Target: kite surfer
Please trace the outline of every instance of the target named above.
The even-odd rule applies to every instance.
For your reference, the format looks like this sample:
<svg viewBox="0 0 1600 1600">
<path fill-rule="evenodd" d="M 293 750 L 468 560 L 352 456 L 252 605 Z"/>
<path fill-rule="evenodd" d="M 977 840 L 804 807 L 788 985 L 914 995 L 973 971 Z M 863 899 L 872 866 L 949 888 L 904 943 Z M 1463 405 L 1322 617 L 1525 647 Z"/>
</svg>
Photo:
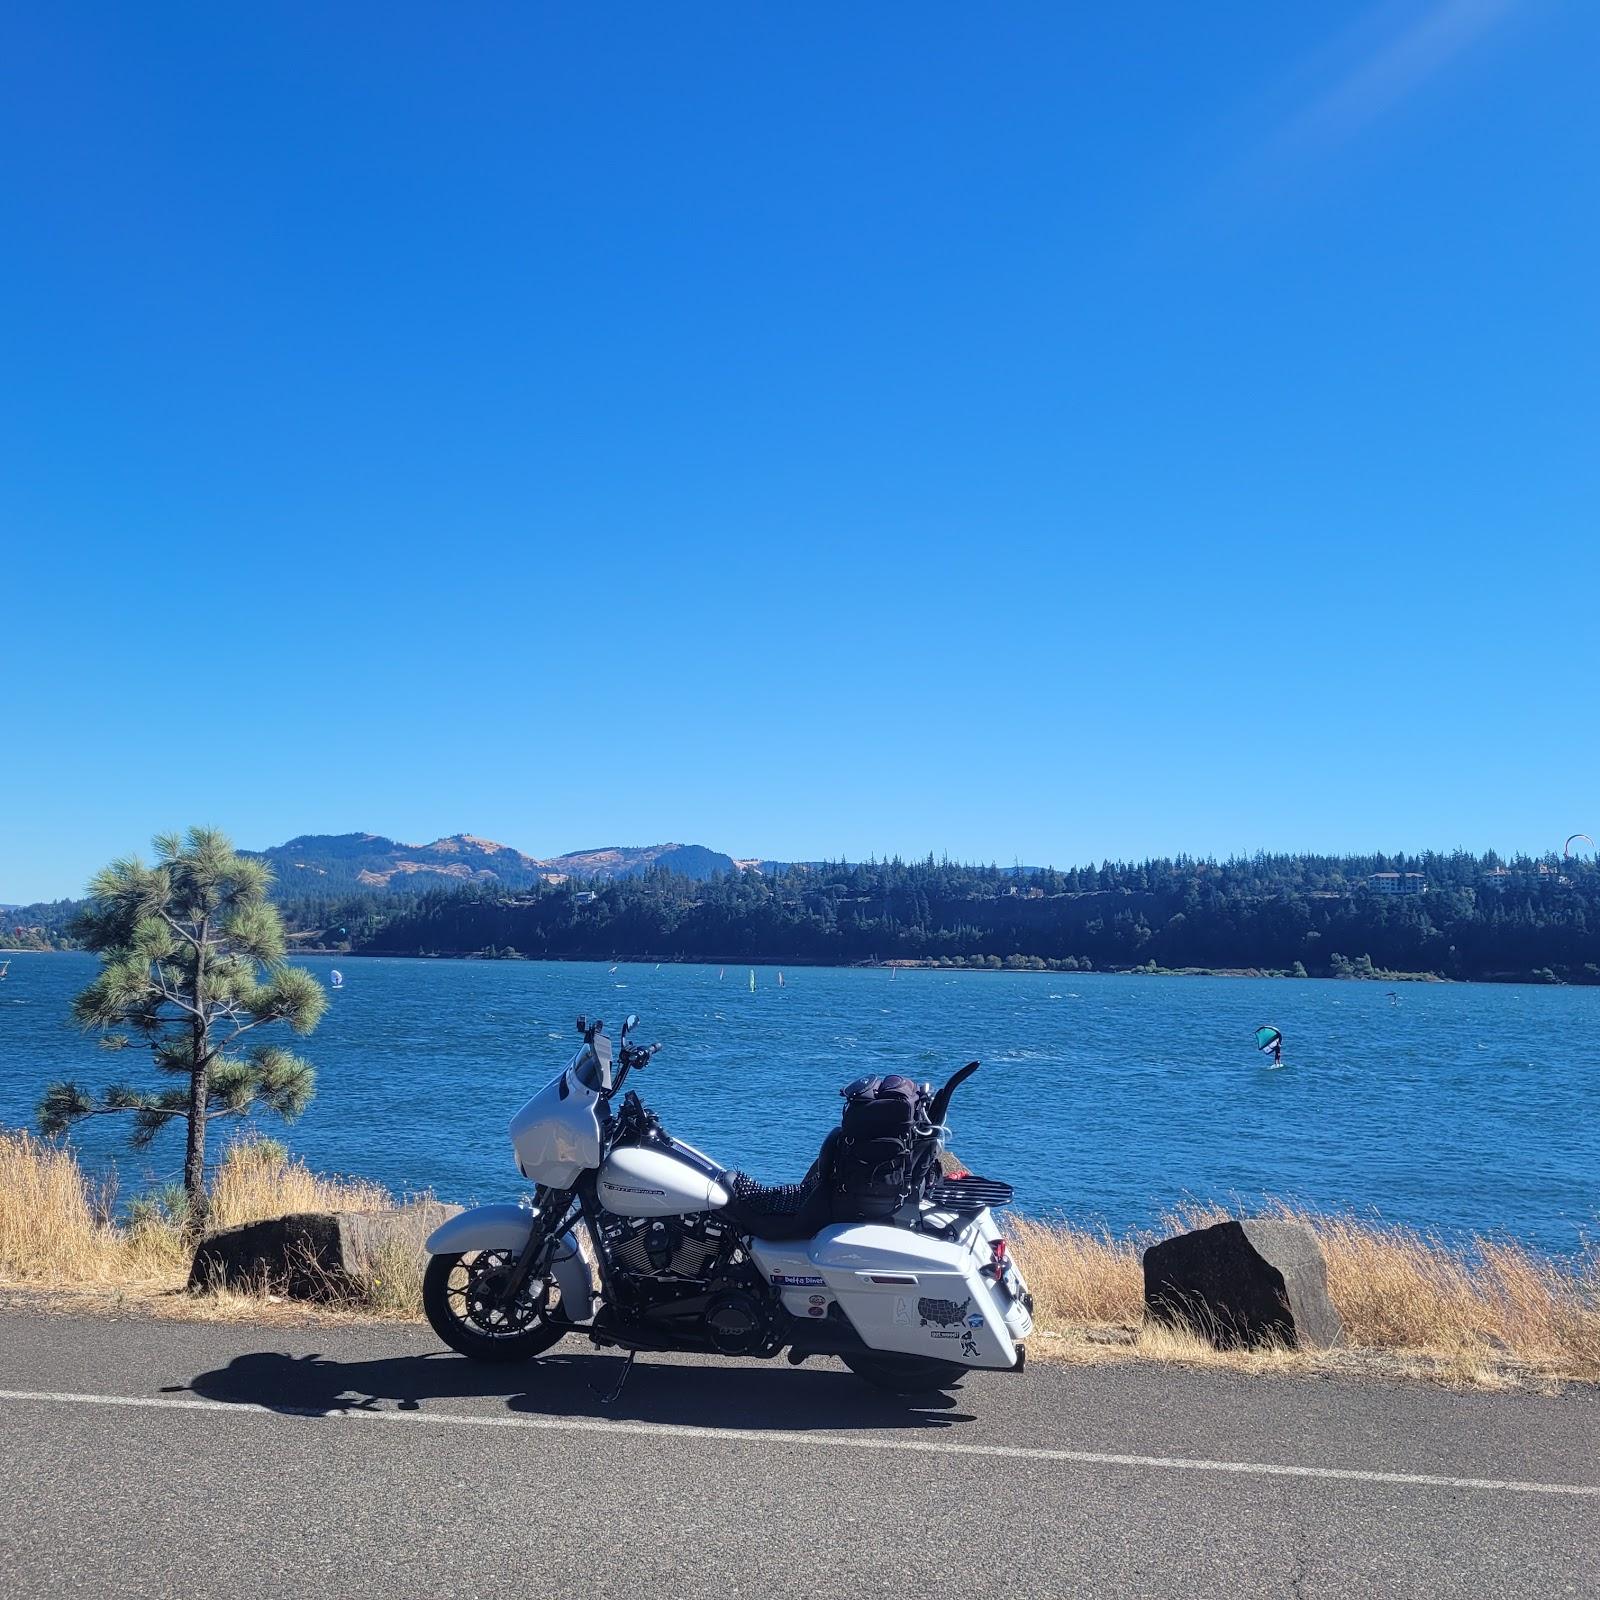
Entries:
<svg viewBox="0 0 1600 1600">
<path fill-rule="evenodd" d="M 1269 1025 L 1262 1025 L 1255 1030 L 1255 1044 L 1262 1053 L 1270 1056 L 1274 1067 L 1282 1066 L 1282 1035 L 1278 1029 Z"/>
</svg>

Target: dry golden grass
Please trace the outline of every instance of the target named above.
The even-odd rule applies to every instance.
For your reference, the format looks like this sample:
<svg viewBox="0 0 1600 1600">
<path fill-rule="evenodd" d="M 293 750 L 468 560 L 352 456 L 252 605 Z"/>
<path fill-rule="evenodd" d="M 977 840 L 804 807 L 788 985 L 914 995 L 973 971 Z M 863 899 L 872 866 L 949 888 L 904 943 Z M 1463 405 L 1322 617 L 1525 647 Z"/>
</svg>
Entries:
<svg viewBox="0 0 1600 1600">
<path fill-rule="evenodd" d="M 301 1159 L 291 1157 L 274 1141 L 248 1136 L 230 1145 L 210 1188 L 211 1226 L 223 1227 L 300 1212 L 375 1212 L 393 1209 L 398 1202 L 386 1188 L 367 1180 L 313 1174 Z M 422 1261 L 415 1251 L 392 1242 L 382 1245 L 357 1284 L 328 1285 L 328 1300 L 350 1310 L 390 1317 L 421 1318 Z M 265 1295 L 243 1296 L 223 1288 L 206 1292 L 222 1308 L 235 1309 L 234 1302 L 258 1303 Z"/>
<path fill-rule="evenodd" d="M 230 1144 L 210 1186 L 210 1226 L 225 1227 L 298 1212 L 331 1211 L 382 1211 L 397 1204 L 393 1196 L 381 1186 L 365 1180 L 322 1176 L 312 1173 L 302 1160 L 290 1157 L 276 1141 L 247 1136 Z"/>
<path fill-rule="evenodd" d="M 1421 1374 L 1482 1388 L 1555 1378 L 1600 1382 L 1600 1257 L 1562 1264 L 1505 1241 L 1478 1240 L 1460 1248 L 1414 1230 L 1283 1210 L 1278 1214 L 1313 1227 L 1327 1254 L 1330 1290 L 1353 1348 L 1372 1370 Z M 0 1287 L 94 1295 L 103 1302 L 148 1304 L 168 1314 L 233 1320 L 420 1316 L 420 1262 L 410 1250 L 385 1249 L 362 1284 L 331 1311 L 311 1313 L 263 1294 L 182 1294 L 190 1255 L 178 1225 L 157 1211 L 128 1226 L 113 1223 L 115 1196 L 88 1182 L 71 1150 L 21 1132 L 0 1131 Z M 1351 1363 L 1353 1357 L 1320 1357 L 1281 1350 L 1218 1353 L 1192 1336 L 1144 1323 L 1141 1250 L 1151 1240 L 1080 1229 L 1064 1223 L 1008 1218 L 1008 1234 L 1035 1296 L 1036 1353 L 1061 1359 L 1220 1363 L 1255 1373 Z M 377 1184 L 318 1176 L 271 1141 L 247 1138 L 227 1147 L 211 1188 L 212 1219 L 219 1226 L 310 1210 L 382 1210 L 397 1202 Z M 1220 1220 L 1220 1211 L 1188 1209 L 1165 1219 L 1167 1233 Z"/>
<path fill-rule="evenodd" d="M 1600 1258 L 1565 1265 L 1506 1241 L 1478 1239 L 1459 1247 L 1413 1230 L 1283 1209 L 1277 1214 L 1312 1227 L 1322 1243 L 1328 1263 L 1329 1289 L 1352 1348 L 1412 1360 L 1419 1371 L 1485 1387 L 1506 1381 L 1518 1368 L 1533 1376 L 1600 1382 Z M 1038 1330 L 1068 1359 L 1115 1354 L 1170 1361 L 1207 1360 L 1263 1371 L 1317 1361 L 1290 1351 L 1216 1352 L 1201 1340 L 1143 1321 L 1141 1250 L 1150 1240 L 1114 1236 L 1061 1224 L 1012 1219 L 1007 1228 L 1032 1289 Z M 1194 1211 L 1169 1219 L 1175 1227 L 1193 1227 L 1220 1220 L 1221 1212 Z"/>
<path fill-rule="evenodd" d="M 114 1194 L 91 1186 L 71 1152 L 27 1133 L 0 1130 L 0 1279 L 44 1287 L 148 1284 L 169 1278 L 183 1269 L 187 1257 L 176 1230 L 155 1221 L 122 1229 L 111 1222 Z"/>
<path fill-rule="evenodd" d="M 1462 1250 L 1406 1228 L 1372 1226 L 1346 1218 L 1301 1218 L 1315 1227 L 1327 1255 L 1330 1291 L 1353 1343 L 1384 1349 L 1419 1350 L 1466 1362 L 1505 1354 L 1564 1375 L 1600 1381 L 1600 1260 L 1593 1256 L 1567 1267 L 1510 1242 L 1480 1239 Z"/>
<path fill-rule="evenodd" d="M 359 1289 L 354 1302 L 360 1308 L 379 1316 L 417 1320 L 423 1317 L 422 1292 L 423 1260 L 416 1251 L 404 1248 L 396 1242 L 381 1247 Z"/>
<path fill-rule="evenodd" d="M 130 1223 L 115 1223 L 115 1193 L 90 1182 L 70 1149 L 21 1131 L 0 1130 L 0 1284 L 52 1291 L 88 1291 L 117 1301 L 172 1296 L 186 1283 L 191 1252 L 178 1220 L 151 1206 Z M 246 1137 L 228 1146 L 210 1188 L 211 1224 L 220 1227 L 302 1211 L 377 1211 L 397 1203 L 382 1187 L 365 1181 L 318 1176 L 270 1140 Z M 385 1250 L 347 1307 L 385 1315 L 420 1316 L 420 1265 L 404 1251 Z M 185 1309 L 227 1319 L 245 1318 L 276 1302 L 267 1295 L 218 1290 L 196 1297 L 184 1296 Z"/>
<path fill-rule="evenodd" d="M 1060 1224 L 1043 1223 L 1022 1218 L 1007 1218 L 1005 1230 L 1035 1298 L 1036 1319 L 1042 1327 L 1058 1331 L 1063 1327 L 1113 1327 L 1137 1325 L 1142 1315 L 1143 1280 L 1139 1244 L 1103 1231 L 1084 1231 Z"/>
</svg>

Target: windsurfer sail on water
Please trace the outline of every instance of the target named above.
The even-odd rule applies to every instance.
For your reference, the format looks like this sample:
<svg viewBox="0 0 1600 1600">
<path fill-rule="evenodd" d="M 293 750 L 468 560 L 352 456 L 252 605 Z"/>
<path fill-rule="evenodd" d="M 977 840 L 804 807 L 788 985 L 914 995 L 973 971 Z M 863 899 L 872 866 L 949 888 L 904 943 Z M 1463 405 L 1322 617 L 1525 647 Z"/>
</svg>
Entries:
<svg viewBox="0 0 1600 1600">
<path fill-rule="evenodd" d="M 1256 1029 L 1254 1035 L 1256 1047 L 1265 1054 L 1270 1055 L 1274 1066 L 1282 1065 L 1282 1036 L 1279 1030 L 1269 1025 L 1262 1025 Z"/>
</svg>

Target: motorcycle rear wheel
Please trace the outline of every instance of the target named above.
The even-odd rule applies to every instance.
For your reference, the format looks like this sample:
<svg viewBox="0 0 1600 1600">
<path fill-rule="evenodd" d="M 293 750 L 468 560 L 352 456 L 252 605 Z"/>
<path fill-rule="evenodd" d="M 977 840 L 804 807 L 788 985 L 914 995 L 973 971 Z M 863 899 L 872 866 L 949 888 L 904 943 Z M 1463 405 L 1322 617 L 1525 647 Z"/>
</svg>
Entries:
<svg viewBox="0 0 1600 1600">
<path fill-rule="evenodd" d="M 896 1394 L 915 1394 L 946 1390 L 958 1383 L 968 1370 L 963 1364 L 912 1355 L 875 1352 L 842 1354 L 840 1358 L 849 1370 L 872 1386 Z"/>
<path fill-rule="evenodd" d="M 572 1327 L 559 1303 L 559 1291 L 553 1279 L 526 1283 L 510 1307 L 502 1306 L 495 1292 L 495 1279 L 508 1273 L 516 1257 L 512 1251 L 483 1251 L 431 1256 L 423 1276 L 422 1297 L 427 1320 L 443 1342 L 460 1354 L 481 1362 L 509 1362 L 533 1359 L 559 1341 Z"/>
</svg>

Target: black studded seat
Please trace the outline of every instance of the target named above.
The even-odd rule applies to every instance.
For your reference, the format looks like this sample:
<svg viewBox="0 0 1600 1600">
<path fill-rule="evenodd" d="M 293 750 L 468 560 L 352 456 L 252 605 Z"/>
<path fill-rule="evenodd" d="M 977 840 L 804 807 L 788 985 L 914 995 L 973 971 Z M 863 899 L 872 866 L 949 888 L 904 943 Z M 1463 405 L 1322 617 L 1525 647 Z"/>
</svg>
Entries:
<svg viewBox="0 0 1600 1600">
<path fill-rule="evenodd" d="M 724 1172 L 721 1182 L 730 1193 L 730 1201 L 721 1213 L 744 1235 L 775 1241 L 789 1241 L 812 1237 L 830 1222 L 830 1196 L 822 1175 L 831 1169 L 831 1153 L 838 1135 L 836 1130 L 825 1139 L 818 1158 L 800 1184 L 763 1185 L 740 1171 Z"/>
</svg>

